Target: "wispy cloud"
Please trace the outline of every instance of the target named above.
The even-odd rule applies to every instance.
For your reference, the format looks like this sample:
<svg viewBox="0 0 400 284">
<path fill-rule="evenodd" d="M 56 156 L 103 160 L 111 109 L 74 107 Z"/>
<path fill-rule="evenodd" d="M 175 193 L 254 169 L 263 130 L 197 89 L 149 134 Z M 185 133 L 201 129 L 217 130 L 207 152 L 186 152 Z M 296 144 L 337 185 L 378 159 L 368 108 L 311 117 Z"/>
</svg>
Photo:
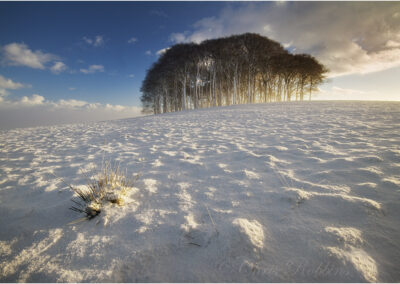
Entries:
<svg viewBox="0 0 400 284">
<path fill-rule="evenodd" d="M 149 56 L 153 54 L 152 53 L 150 50 L 148 50 L 144 53 Z"/>
<path fill-rule="evenodd" d="M 371 90 L 368 91 L 351 88 L 345 88 L 337 86 L 333 86 L 329 88 L 323 88 L 319 89 L 319 92 L 315 95 L 316 99 L 321 100 L 347 100 L 351 99 L 352 100 L 379 100 L 379 95 L 377 91 Z M 386 100 L 383 97 L 382 100 Z"/>
<path fill-rule="evenodd" d="M 333 86 L 331 90 L 336 93 L 338 93 L 344 95 L 365 95 L 369 93 L 369 92 L 364 91 L 360 90 L 347 88 L 342 88 L 337 86 Z"/>
<path fill-rule="evenodd" d="M 131 44 L 133 44 L 137 42 L 139 40 L 137 38 L 133 37 L 131 38 L 127 41 L 127 42 Z"/>
<path fill-rule="evenodd" d="M 66 70 L 67 68 L 67 67 L 63 62 L 59 61 L 55 62 L 53 66 L 50 69 L 52 73 L 57 74 L 58 74 Z"/>
<path fill-rule="evenodd" d="M 134 78 L 136 76 L 133 74 L 129 74 L 128 77 L 130 78 Z"/>
<path fill-rule="evenodd" d="M 58 60 L 58 56 L 54 55 L 50 53 L 46 53 L 39 50 L 33 51 L 24 43 L 11 43 L 6 45 L 2 48 L 3 62 L 8 65 L 15 66 L 24 66 L 36 69 L 42 69 L 42 70 L 46 68 L 46 64 L 53 61 Z"/>
<path fill-rule="evenodd" d="M 160 10 L 151 10 L 150 13 L 150 15 L 153 15 L 165 18 L 168 18 L 168 16 L 164 11 Z"/>
<path fill-rule="evenodd" d="M 98 35 L 92 38 L 85 36 L 83 38 L 84 42 L 95 47 L 99 47 L 104 45 L 105 43 L 104 36 L 100 35 Z"/>
<path fill-rule="evenodd" d="M 65 123 L 73 123 L 93 121 L 98 121 L 112 119 L 127 118 L 141 115 L 141 107 L 95 103 L 91 103 L 83 100 L 67 99 L 63 99 L 56 101 L 49 100 L 38 94 L 34 94 L 30 96 L 25 96 L 20 99 L 14 100 L 7 100 L 0 97 L 0 129 L 8 129 L 18 127 L 27 127 Z"/>
<path fill-rule="evenodd" d="M 394 2 L 253 2 L 234 6 L 228 5 L 218 16 L 204 18 L 194 24 L 192 30 L 170 34 L 170 40 L 177 43 L 182 42 L 200 42 L 207 39 L 248 32 L 255 32 L 285 44 L 297 53 L 311 53 L 329 68 L 331 77 L 352 74 L 362 74 L 374 72 L 400 66 L 400 2 Z"/>
<path fill-rule="evenodd" d="M 91 74 L 99 72 L 104 72 L 105 70 L 103 65 L 91 65 L 86 69 L 82 68 L 81 67 L 80 72 L 86 74 Z"/>
</svg>

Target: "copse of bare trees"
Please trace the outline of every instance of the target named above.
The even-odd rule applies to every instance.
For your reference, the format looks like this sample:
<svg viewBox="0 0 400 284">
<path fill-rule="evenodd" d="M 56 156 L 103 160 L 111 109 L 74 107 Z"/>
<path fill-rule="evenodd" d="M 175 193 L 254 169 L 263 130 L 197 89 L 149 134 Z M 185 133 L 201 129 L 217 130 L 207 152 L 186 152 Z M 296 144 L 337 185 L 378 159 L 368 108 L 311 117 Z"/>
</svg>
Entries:
<svg viewBox="0 0 400 284">
<path fill-rule="evenodd" d="M 235 104 L 299 100 L 312 97 L 312 93 L 325 78 L 326 68 L 310 55 L 304 54 L 291 54 L 283 48 L 281 44 L 257 34 L 246 33 L 244 34 L 204 41 L 200 44 L 191 43 L 174 45 L 163 53 L 158 60 L 148 71 L 141 87 L 143 112 L 156 114 L 183 110 Z"/>
</svg>

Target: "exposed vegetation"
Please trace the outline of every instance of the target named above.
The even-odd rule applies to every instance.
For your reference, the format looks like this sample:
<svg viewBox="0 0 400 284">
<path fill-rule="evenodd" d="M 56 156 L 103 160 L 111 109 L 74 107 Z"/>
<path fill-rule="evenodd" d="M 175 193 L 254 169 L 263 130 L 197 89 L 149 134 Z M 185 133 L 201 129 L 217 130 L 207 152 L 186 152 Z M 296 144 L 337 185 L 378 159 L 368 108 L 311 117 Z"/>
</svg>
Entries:
<svg viewBox="0 0 400 284">
<path fill-rule="evenodd" d="M 246 33 L 245 34 L 204 41 L 199 44 L 191 43 L 174 45 L 163 53 L 155 64 L 149 69 L 141 87 L 142 95 L 143 112 L 155 114 L 190 109 L 237 104 L 280 101 L 302 100 L 307 98 L 311 99 L 312 93 L 324 79 L 326 68 L 310 55 L 304 54 L 291 54 L 278 43 L 257 34 Z"/>
<path fill-rule="evenodd" d="M 134 182 L 138 179 L 139 175 L 137 175 L 133 178 L 127 178 L 127 174 L 120 171 L 119 165 L 112 165 L 111 162 L 104 162 L 101 171 L 93 178 L 87 176 L 87 186 L 83 188 L 69 186 L 78 196 L 72 200 L 75 205 L 70 207 L 71 210 L 86 214 L 84 218 L 91 219 L 100 214 L 102 207 L 108 203 L 114 203 L 122 206 L 124 203 L 124 198 L 126 195 L 128 190 L 132 188 Z"/>
</svg>

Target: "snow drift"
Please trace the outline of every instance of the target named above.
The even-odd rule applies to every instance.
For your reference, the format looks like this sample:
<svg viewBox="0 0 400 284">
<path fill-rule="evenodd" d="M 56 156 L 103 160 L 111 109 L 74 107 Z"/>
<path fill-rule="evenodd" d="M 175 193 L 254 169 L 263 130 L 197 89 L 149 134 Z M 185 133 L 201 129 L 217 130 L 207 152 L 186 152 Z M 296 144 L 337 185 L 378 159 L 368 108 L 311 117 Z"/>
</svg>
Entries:
<svg viewBox="0 0 400 284">
<path fill-rule="evenodd" d="M 18 129 L 0 132 L 0 282 L 49 282 L 147 282 L 219 282 L 295 281 L 322 282 L 400 282 L 400 143 L 400 103 L 356 102 L 312 102 L 308 103 L 277 103 L 216 108 L 97 123 Z M 101 165 L 103 156 L 116 162 L 131 175 L 142 174 L 129 196 L 130 202 L 123 206 L 111 205 L 93 220 L 67 225 L 82 216 L 69 209 L 73 194 L 61 180 L 54 177 L 53 173 L 76 186 L 85 186 L 85 177 L 82 172 Z"/>
</svg>

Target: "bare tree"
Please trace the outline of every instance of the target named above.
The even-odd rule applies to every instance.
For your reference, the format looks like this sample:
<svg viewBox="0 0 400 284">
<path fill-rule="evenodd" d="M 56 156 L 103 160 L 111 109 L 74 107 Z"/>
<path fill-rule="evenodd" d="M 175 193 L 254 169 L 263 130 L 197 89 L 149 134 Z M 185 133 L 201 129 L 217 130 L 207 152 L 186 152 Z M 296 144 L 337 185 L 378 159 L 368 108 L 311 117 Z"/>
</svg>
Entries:
<svg viewBox="0 0 400 284">
<path fill-rule="evenodd" d="M 293 55 L 288 52 L 278 43 L 257 34 L 246 33 L 239 35 L 205 41 L 200 44 L 189 43 L 175 45 L 168 49 L 148 71 L 141 87 L 142 95 L 143 112 L 148 113 L 152 111 L 155 114 L 188 109 L 244 103 L 302 100 L 307 92 L 311 100 L 312 93 L 325 79 L 326 68 L 310 55 L 304 54 Z"/>
</svg>

